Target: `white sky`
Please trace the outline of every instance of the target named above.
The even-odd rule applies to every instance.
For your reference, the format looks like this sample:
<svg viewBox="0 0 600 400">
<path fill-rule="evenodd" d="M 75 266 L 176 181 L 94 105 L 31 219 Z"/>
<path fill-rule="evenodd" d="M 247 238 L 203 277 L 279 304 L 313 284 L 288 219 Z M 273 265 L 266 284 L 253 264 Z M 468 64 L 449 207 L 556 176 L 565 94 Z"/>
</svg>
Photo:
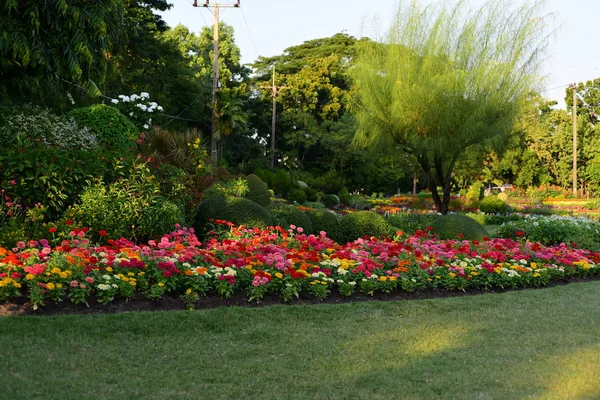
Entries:
<svg viewBox="0 0 600 400">
<path fill-rule="evenodd" d="M 389 25 L 390 20 L 396 9 L 397 0 L 241 0 L 241 9 L 229 8 L 221 9 L 221 20 L 234 27 L 236 42 L 242 52 L 242 62 L 251 63 L 259 56 L 270 56 L 280 54 L 286 48 L 315 38 L 328 37 L 343 31 L 356 37 L 369 36 L 377 25 L 385 30 Z M 558 101 L 564 107 L 565 86 L 572 82 L 581 82 L 600 77 L 600 53 L 596 48 L 596 37 L 600 23 L 600 0 L 547 0 L 544 7 L 548 13 L 553 13 L 556 18 L 548 20 L 556 33 L 551 42 L 545 72 L 548 76 L 546 89 L 564 86 L 542 93 L 547 97 Z M 208 9 L 201 7 L 194 8 L 191 0 L 170 0 L 174 7 L 162 16 L 171 27 L 181 23 L 196 32 L 206 25 L 212 26 L 213 16 Z M 471 0 L 471 4 L 477 7 L 483 4 L 485 0 Z M 233 3 L 235 0 L 220 0 L 219 3 Z M 525 2 L 514 0 L 516 6 Z M 205 0 L 198 0 L 200 6 Z"/>
</svg>

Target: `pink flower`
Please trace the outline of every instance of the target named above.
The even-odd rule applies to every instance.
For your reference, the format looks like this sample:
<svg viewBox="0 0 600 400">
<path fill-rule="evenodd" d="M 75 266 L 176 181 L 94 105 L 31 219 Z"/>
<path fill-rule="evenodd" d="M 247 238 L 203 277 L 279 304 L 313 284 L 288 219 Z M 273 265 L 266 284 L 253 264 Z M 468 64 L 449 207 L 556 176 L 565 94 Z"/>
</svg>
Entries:
<svg viewBox="0 0 600 400">
<path fill-rule="evenodd" d="M 75 287 L 79 286 L 79 285 L 78 281 L 74 280 L 69 283 L 70 287 Z"/>
<path fill-rule="evenodd" d="M 85 281 L 90 284 L 92 284 L 96 281 L 93 278 L 88 276 L 88 277 L 85 278 Z"/>
<path fill-rule="evenodd" d="M 12 185 L 16 185 L 16 183 L 17 185 L 16 180 L 11 180 L 10 183 Z"/>
<path fill-rule="evenodd" d="M 300 234 L 301 233 L 303 232 L 303 228 L 302 227 L 298 227 L 297 230 Z"/>
</svg>

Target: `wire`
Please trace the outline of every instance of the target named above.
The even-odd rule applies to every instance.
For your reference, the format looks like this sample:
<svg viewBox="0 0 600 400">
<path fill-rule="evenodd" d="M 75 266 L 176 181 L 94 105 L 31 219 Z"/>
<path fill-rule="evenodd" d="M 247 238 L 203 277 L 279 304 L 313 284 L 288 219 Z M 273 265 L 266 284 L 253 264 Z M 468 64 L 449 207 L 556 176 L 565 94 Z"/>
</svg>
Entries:
<svg viewBox="0 0 600 400">
<path fill-rule="evenodd" d="M 242 7 L 240 7 L 240 8 L 244 23 L 248 32 L 250 39 L 256 53 L 257 57 L 260 57 L 260 54 L 254 41 L 253 37 L 246 19 L 245 14 Z"/>
<path fill-rule="evenodd" d="M 180 119 L 182 118 L 178 118 L 193 105 L 203 94 L 198 96 L 187 106 L 187 107 L 176 116 L 167 116 L 172 118 L 170 120 L 161 126 L 161 128 L 163 128 L 169 124 L 174 120 L 176 119 Z M 193 121 L 196 122 L 201 122 L 199 121 Z M 168 115 L 164 114 L 162 114 L 166 116 Z M 194 120 L 190 120 L 188 121 L 192 121 Z"/>
<path fill-rule="evenodd" d="M 564 84 L 566 85 L 562 85 L 547 89 L 541 91 L 541 93 L 557 89 L 565 87 L 567 87 L 571 84 Z"/>
</svg>

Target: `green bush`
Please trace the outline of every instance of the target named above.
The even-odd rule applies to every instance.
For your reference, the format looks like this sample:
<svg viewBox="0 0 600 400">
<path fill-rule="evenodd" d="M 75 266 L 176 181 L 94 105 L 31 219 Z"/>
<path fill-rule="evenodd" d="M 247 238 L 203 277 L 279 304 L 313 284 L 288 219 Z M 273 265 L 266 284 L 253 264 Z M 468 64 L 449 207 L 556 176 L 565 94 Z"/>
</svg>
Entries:
<svg viewBox="0 0 600 400">
<path fill-rule="evenodd" d="M 387 235 L 392 231 L 390 226 L 383 216 L 369 211 L 357 211 L 349 214 L 343 217 L 340 223 L 340 236 L 344 242 L 351 242 L 358 238 L 365 236 L 373 236 L 379 238 Z"/>
<path fill-rule="evenodd" d="M 74 118 L 80 125 L 88 127 L 102 145 L 109 149 L 126 150 L 135 145 L 135 141 L 139 133 L 135 125 L 119 112 L 116 108 L 101 104 L 98 104 L 87 107 L 74 109 L 70 111 L 68 115 Z"/>
<path fill-rule="evenodd" d="M 327 236 L 340 244 L 343 240 L 340 236 L 340 224 L 341 218 L 335 213 L 325 209 L 320 209 L 316 210 L 310 210 L 306 212 L 312 223 L 313 231 L 317 236 L 322 231 L 326 232 Z"/>
<path fill-rule="evenodd" d="M 374 204 L 372 204 L 361 196 L 359 195 L 351 195 L 350 197 L 349 206 L 355 209 L 362 210 L 368 210 L 372 208 Z"/>
<path fill-rule="evenodd" d="M 306 194 L 306 200 L 310 202 L 317 202 L 318 200 L 318 192 L 316 189 L 309 187 L 308 187 L 305 189 L 304 190 Z"/>
<path fill-rule="evenodd" d="M 206 232 L 211 219 L 218 220 L 216 219 L 229 221 L 237 225 L 245 225 L 249 227 L 257 227 L 264 228 L 273 224 L 273 219 L 270 213 L 267 209 L 248 199 L 231 197 L 215 196 L 201 202 L 198 206 L 196 212 L 196 218 L 194 226 L 198 233 Z"/>
<path fill-rule="evenodd" d="M 47 207 L 47 216 L 54 219 L 76 202 L 83 189 L 96 181 L 112 182 L 119 178 L 133 161 L 131 157 L 127 157 L 123 163 L 115 159 L 120 157 L 120 153 L 97 151 L 92 152 L 72 150 L 68 151 L 50 148 L 46 149 L 35 148 L 24 151 L 12 151 L 0 152 L 0 188 L 4 189 L 6 195 L 12 198 L 19 198 L 24 206 L 31 207 L 39 203 Z"/>
<path fill-rule="evenodd" d="M 350 203 L 350 196 L 351 196 L 347 188 L 345 187 L 344 187 L 339 191 L 338 195 L 340 202 L 345 205 L 349 205 Z"/>
<path fill-rule="evenodd" d="M 307 200 L 307 196 L 305 191 L 301 189 L 297 188 L 299 189 L 292 189 L 288 194 L 288 200 L 293 203 L 294 202 L 300 204 L 304 204 Z"/>
<path fill-rule="evenodd" d="M 313 233 L 313 225 L 311 219 L 306 213 L 291 205 L 287 204 L 283 204 L 271 204 L 268 208 L 272 215 L 274 224 L 275 224 L 287 229 L 290 225 L 294 225 L 298 227 L 303 227 L 304 233 L 309 234 Z"/>
<path fill-rule="evenodd" d="M 436 234 L 442 239 L 458 239 L 460 234 L 465 240 L 479 240 L 488 235 L 487 231 L 483 227 L 483 226 L 473 219 L 461 214 L 448 214 L 437 219 L 432 223 L 433 231 Z"/>
<path fill-rule="evenodd" d="M 340 174 L 333 170 L 331 170 L 326 173 L 314 179 L 310 182 L 306 182 L 311 186 L 320 191 L 326 193 L 338 193 L 344 186 L 344 178 Z"/>
<path fill-rule="evenodd" d="M 288 173 L 282 169 L 278 169 L 275 173 L 272 180 L 271 187 L 274 191 L 276 193 L 280 195 L 284 195 L 290 191 L 293 186 L 292 179 Z"/>
<path fill-rule="evenodd" d="M 428 227 L 432 225 L 434 221 L 441 217 L 439 214 L 433 213 L 422 214 L 418 213 L 411 213 L 407 212 L 407 213 L 392 214 L 387 217 L 388 222 L 393 226 L 404 232 L 406 235 L 411 236 L 418 230 L 425 231 Z"/>
<path fill-rule="evenodd" d="M 248 185 L 248 191 L 245 195 L 245 198 L 249 199 L 262 206 L 265 207 L 269 205 L 271 196 L 268 189 L 267 184 L 262 181 L 257 175 L 251 174 L 246 177 L 245 179 Z"/>
<path fill-rule="evenodd" d="M 331 208 L 339 204 L 340 203 L 340 199 L 336 195 L 330 194 L 325 194 L 321 196 L 321 201 L 326 207 Z"/>
<path fill-rule="evenodd" d="M 324 209 L 326 208 L 322 203 L 318 202 L 313 202 L 307 201 L 302 204 L 303 206 L 308 207 L 315 209 Z"/>
<path fill-rule="evenodd" d="M 491 214 L 500 214 L 508 212 L 508 207 L 504 201 L 497 196 L 489 196 L 482 199 L 479 203 L 479 211 L 484 213 Z"/>
<path fill-rule="evenodd" d="M 74 150 L 92 150 L 98 148 L 98 140 L 88 127 L 81 126 L 72 118 L 56 115 L 48 109 L 30 106 L 10 107 L 0 113 L 0 148 L 6 149 L 18 147 L 34 147 L 38 145 L 45 147 L 50 146 L 61 149 Z"/>
<path fill-rule="evenodd" d="M 160 196 L 158 185 L 145 164 L 138 164 L 128 173 L 128 177 L 107 185 L 100 183 L 91 186 L 82 193 L 80 202 L 75 208 L 75 215 L 78 222 L 83 226 L 90 227 L 95 231 L 106 230 L 111 238 L 124 237 L 139 240 L 144 240 L 173 231 L 175 224 L 181 224 L 185 222 L 184 215 L 177 205 Z"/>
<path fill-rule="evenodd" d="M 469 188 L 466 194 L 466 200 L 467 204 L 472 204 L 477 202 L 483 198 L 484 194 L 484 184 L 480 182 L 474 182 Z"/>
<path fill-rule="evenodd" d="M 165 163 L 160 165 L 155 172 L 159 186 L 160 195 L 179 207 L 186 217 L 186 221 L 193 221 L 195 209 L 192 205 L 192 197 L 190 193 L 192 189 L 192 181 L 189 175 L 183 170 L 170 164 Z"/>
</svg>

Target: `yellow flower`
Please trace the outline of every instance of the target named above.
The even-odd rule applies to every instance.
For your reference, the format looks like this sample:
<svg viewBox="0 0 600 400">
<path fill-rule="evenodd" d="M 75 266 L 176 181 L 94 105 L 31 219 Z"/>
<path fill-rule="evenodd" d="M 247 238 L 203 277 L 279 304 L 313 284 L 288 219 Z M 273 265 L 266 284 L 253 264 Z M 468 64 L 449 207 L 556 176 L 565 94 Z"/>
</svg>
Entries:
<svg viewBox="0 0 600 400">
<path fill-rule="evenodd" d="M 537 267 L 537 263 L 533 262 L 529 264 L 531 265 L 530 266 L 532 269 L 536 269 Z"/>
<path fill-rule="evenodd" d="M 473 276 L 477 276 L 480 274 L 477 272 L 471 272 L 470 275 Z"/>
<path fill-rule="evenodd" d="M 164 285 L 164 283 L 160 282 L 158 284 L 159 287 L 163 287 Z"/>
<path fill-rule="evenodd" d="M 439 276 L 435 276 L 436 279 L 441 279 L 441 277 Z"/>
<path fill-rule="evenodd" d="M 69 276 L 68 275 L 66 272 L 60 272 L 59 274 L 60 278 L 65 279 Z"/>
<path fill-rule="evenodd" d="M 27 279 L 25 280 L 33 280 L 35 277 L 35 275 L 31 274 L 27 274 L 25 278 Z"/>
<path fill-rule="evenodd" d="M 50 272 L 54 274 L 59 274 L 61 271 L 61 269 L 56 267 L 54 267 Z"/>
<path fill-rule="evenodd" d="M 132 277 L 136 275 L 134 274 L 136 273 L 130 272 L 129 271 L 128 276 Z"/>
<path fill-rule="evenodd" d="M 276 275 L 275 276 L 280 279 L 284 278 L 283 277 L 283 274 L 282 274 L 278 272 L 274 274 Z"/>
<path fill-rule="evenodd" d="M 431 282 L 432 280 L 432 278 L 427 278 L 427 281 Z"/>
<path fill-rule="evenodd" d="M 57 289 L 60 289 L 64 286 L 60 283 L 57 283 L 56 286 Z"/>
<path fill-rule="evenodd" d="M 450 275 L 448 276 L 452 278 L 456 277 L 456 274 L 452 272 L 451 272 L 447 275 Z"/>
<path fill-rule="evenodd" d="M 323 285 L 327 285 L 327 282 L 321 281 L 322 286 Z"/>
<path fill-rule="evenodd" d="M 387 277 L 385 276 L 380 276 L 379 279 L 379 281 L 385 282 L 387 279 Z"/>
<path fill-rule="evenodd" d="M 192 293 L 192 289 L 190 288 L 188 288 L 185 293 L 188 295 Z"/>
<path fill-rule="evenodd" d="M 47 289 L 51 290 L 55 289 L 55 285 L 51 282 L 46 285 Z"/>
<path fill-rule="evenodd" d="M 536 274 L 535 272 L 532 276 L 535 278 L 536 277 L 540 277 L 541 275 L 540 274 L 536 272 Z"/>
<path fill-rule="evenodd" d="M 390 276 L 389 279 L 390 281 L 394 281 L 398 279 L 394 276 Z"/>
<path fill-rule="evenodd" d="M 113 272 L 113 268 L 111 267 L 107 267 L 106 270 L 108 272 Z"/>
<path fill-rule="evenodd" d="M 142 271 L 143 272 L 139 272 L 138 275 L 138 276 L 142 276 L 146 273 Z"/>
</svg>

